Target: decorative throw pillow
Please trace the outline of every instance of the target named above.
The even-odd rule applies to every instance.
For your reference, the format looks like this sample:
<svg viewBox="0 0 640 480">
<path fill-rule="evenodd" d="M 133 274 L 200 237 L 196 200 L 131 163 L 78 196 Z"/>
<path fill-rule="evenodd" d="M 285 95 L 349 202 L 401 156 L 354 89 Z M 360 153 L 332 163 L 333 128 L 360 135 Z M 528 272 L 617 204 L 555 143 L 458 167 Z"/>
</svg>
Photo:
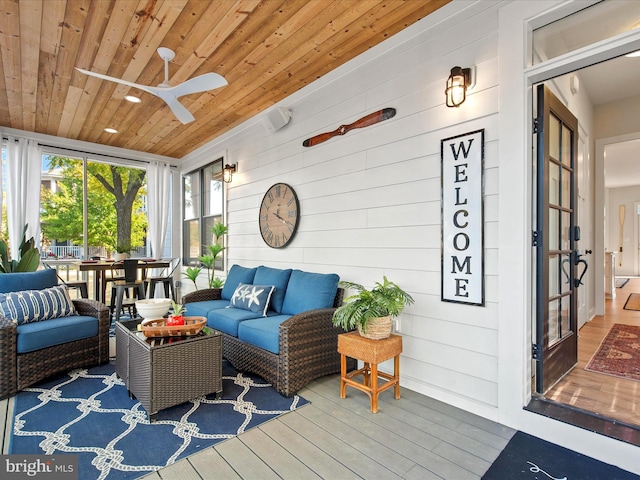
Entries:
<svg viewBox="0 0 640 480">
<path fill-rule="evenodd" d="M 65 286 L 55 286 L 55 287 L 38 290 L 29 290 L 14 292 L 0 294 L 0 314 L 12 320 L 19 325 L 34 322 L 46 320 L 54 318 L 76 315 L 76 311 Z"/>
<path fill-rule="evenodd" d="M 252 311 L 258 313 L 263 316 L 266 316 L 270 300 L 275 287 L 271 285 L 253 285 L 240 283 L 237 287 L 230 301 L 230 307 L 233 307 Z"/>
</svg>

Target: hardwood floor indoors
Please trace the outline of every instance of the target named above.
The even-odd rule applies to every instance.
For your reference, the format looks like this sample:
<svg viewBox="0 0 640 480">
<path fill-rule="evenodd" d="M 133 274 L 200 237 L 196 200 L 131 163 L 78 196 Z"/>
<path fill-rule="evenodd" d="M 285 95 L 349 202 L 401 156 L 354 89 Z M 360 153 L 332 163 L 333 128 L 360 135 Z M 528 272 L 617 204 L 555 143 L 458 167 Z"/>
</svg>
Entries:
<svg viewBox="0 0 640 480">
<path fill-rule="evenodd" d="M 630 424 L 640 426 L 640 382 L 629 380 L 585 370 L 585 367 L 614 323 L 640 325 L 640 311 L 624 310 L 624 305 L 630 293 L 640 293 L 640 278 L 631 278 L 623 288 L 616 288 L 616 295 L 614 299 L 605 299 L 605 316 L 596 316 L 579 330 L 578 345 L 578 365 L 545 395 L 547 399 L 570 405 Z"/>
</svg>

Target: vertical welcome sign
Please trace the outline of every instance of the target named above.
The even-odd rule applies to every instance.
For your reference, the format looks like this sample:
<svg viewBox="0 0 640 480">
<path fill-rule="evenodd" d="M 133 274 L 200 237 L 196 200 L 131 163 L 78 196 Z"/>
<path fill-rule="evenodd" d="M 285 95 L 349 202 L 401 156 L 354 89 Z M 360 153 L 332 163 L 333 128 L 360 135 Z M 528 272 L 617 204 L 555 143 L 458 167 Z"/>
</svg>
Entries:
<svg viewBox="0 0 640 480">
<path fill-rule="evenodd" d="M 483 194 L 484 129 L 441 140 L 441 229 L 441 300 L 445 301 L 484 306 L 484 277 Z"/>
</svg>

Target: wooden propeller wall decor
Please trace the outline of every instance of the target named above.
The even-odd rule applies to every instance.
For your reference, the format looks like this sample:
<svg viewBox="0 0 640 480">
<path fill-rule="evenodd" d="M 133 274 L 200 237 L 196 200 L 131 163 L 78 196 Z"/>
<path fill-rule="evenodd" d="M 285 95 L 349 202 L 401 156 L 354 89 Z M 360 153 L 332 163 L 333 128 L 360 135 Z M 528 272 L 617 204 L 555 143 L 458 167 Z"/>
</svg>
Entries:
<svg viewBox="0 0 640 480">
<path fill-rule="evenodd" d="M 353 123 L 346 125 L 342 125 L 333 131 L 317 135 L 308 139 L 303 142 L 303 147 L 310 147 L 326 141 L 335 136 L 339 136 L 344 135 L 353 129 L 366 127 L 383 121 L 391 118 L 395 116 L 396 112 L 396 108 L 384 108 L 361 118 Z"/>
</svg>

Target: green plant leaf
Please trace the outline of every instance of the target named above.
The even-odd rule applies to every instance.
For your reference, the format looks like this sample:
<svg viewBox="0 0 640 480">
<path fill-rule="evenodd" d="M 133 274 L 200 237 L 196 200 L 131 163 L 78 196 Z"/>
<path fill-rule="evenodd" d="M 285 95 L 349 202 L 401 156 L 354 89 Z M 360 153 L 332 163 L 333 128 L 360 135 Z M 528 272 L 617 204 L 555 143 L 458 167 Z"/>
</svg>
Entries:
<svg viewBox="0 0 640 480">
<path fill-rule="evenodd" d="M 197 279 L 202 269 L 201 267 L 187 267 L 186 271 L 182 273 L 184 274 L 183 275 L 193 282 L 195 289 L 198 290 L 197 283 Z"/>
<path fill-rule="evenodd" d="M 33 248 L 33 249 L 26 251 L 18 263 L 14 271 L 21 272 L 29 272 L 36 271 L 39 265 L 40 261 L 40 257 L 38 249 Z"/>
<path fill-rule="evenodd" d="M 362 285 L 351 282 L 341 281 L 339 286 L 358 292 L 345 298 L 343 305 L 337 308 L 333 316 L 333 324 L 346 330 L 350 330 L 360 325 L 366 332 L 366 325 L 371 318 L 389 316 L 393 317 L 399 315 L 406 306 L 414 302 L 413 298 L 396 284 L 388 280 L 385 275 L 382 283 L 377 282 L 372 289 L 368 290 Z"/>
</svg>

